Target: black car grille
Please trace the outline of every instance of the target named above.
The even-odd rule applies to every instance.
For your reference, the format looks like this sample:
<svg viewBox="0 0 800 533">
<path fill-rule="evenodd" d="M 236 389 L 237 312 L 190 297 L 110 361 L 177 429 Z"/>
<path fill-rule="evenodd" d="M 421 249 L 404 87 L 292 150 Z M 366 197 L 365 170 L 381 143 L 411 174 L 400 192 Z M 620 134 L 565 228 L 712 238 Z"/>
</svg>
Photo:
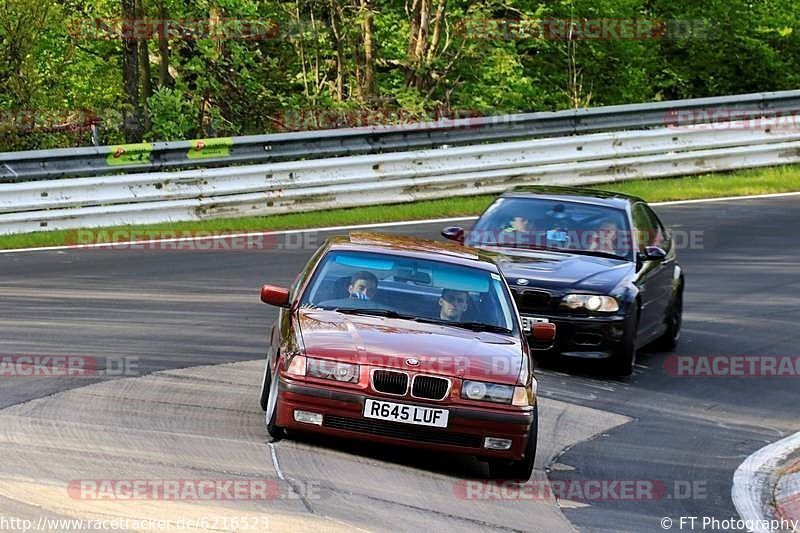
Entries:
<svg viewBox="0 0 800 533">
<path fill-rule="evenodd" d="M 439 430 L 416 426 L 410 426 L 406 424 L 375 420 L 359 419 L 329 415 L 325 415 L 323 419 L 323 426 L 330 428 L 395 438 L 429 443 L 459 446 L 473 448 L 480 448 L 482 443 L 480 435 L 474 435 L 449 432 L 445 430 Z"/>
<path fill-rule="evenodd" d="M 550 294 L 544 291 L 536 290 L 514 290 L 513 294 L 520 312 L 539 312 L 546 311 L 550 308 L 551 298 Z"/>
<path fill-rule="evenodd" d="M 445 379 L 431 376 L 420 375 L 415 377 L 412 383 L 412 396 L 419 398 L 438 400 L 444 399 L 449 389 L 449 381 Z"/>
<path fill-rule="evenodd" d="M 374 370 L 372 377 L 372 386 L 374 390 L 387 394 L 402 395 L 406 394 L 408 387 L 408 375 L 404 373 L 384 370 Z"/>
</svg>

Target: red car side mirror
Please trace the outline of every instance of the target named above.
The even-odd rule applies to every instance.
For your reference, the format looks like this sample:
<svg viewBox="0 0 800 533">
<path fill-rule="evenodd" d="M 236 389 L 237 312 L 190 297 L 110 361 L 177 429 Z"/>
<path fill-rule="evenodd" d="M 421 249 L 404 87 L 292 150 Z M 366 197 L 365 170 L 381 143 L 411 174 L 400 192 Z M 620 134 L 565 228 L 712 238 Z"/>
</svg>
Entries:
<svg viewBox="0 0 800 533">
<path fill-rule="evenodd" d="M 552 323 L 533 323 L 530 335 L 532 339 L 539 343 L 546 344 L 550 344 L 554 341 L 556 334 L 556 326 Z"/>
<path fill-rule="evenodd" d="M 289 307 L 289 290 L 287 289 L 270 285 L 264 285 L 261 287 L 260 298 L 264 303 L 280 307 Z"/>
</svg>

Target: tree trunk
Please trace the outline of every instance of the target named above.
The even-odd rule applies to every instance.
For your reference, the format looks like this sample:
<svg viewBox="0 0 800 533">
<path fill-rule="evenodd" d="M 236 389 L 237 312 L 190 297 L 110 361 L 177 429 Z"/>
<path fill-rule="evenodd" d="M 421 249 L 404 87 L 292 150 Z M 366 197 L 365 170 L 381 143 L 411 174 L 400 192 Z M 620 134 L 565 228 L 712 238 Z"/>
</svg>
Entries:
<svg viewBox="0 0 800 533">
<path fill-rule="evenodd" d="M 151 71 L 149 56 L 149 38 L 142 38 L 138 43 L 138 54 L 139 70 L 141 86 L 141 96 L 144 103 L 152 94 Z M 136 0 L 136 18 L 141 20 L 146 18 L 146 14 L 142 0 Z"/>
<path fill-rule="evenodd" d="M 419 65 L 424 55 L 427 44 L 427 39 L 429 26 L 430 6 L 430 0 L 420 0 L 419 5 L 420 6 L 419 13 L 418 34 L 415 48 L 413 52 L 413 57 L 416 64 Z"/>
<path fill-rule="evenodd" d="M 438 3 L 435 17 L 433 23 L 433 27 L 431 41 L 428 47 L 426 61 L 429 65 L 433 62 L 441 40 L 441 32 L 443 24 L 446 0 L 439 0 Z"/>
<path fill-rule="evenodd" d="M 415 69 L 413 59 L 417 45 L 416 41 L 419 33 L 419 21 L 418 16 L 419 4 L 427 0 L 413 0 L 410 11 L 408 14 L 410 23 L 409 30 L 409 38 L 407 50 L 406 67 L 406 73 L 405 80 L 406 86 L 410 86 L 413 82 Z"/>
<path fill-rule="evenodd" d="M 440 26 L 444 13 L 444 0 L 439 0 L 437 7 L 437 18 L 434 22 L 434 35 L 429 43 L 431 17 L 431 0 L 414 0 L 412 7 L 407 63 L 406 86 L 422 89 L 429 85 L 429 76 L 427 72 L 430 61 L 428 58 L 432 59 L 434 50 L 431 43 L 435 40 L 438 45 L 441 32 Z"/>
<path fill-rule="evenodd" d="M 299 55 L 304 91 L 304 96 L 309 100 L 309 91 L 308 74 L 306 62 L 306 58 L 304 41 L 304 37 L 301 35 L 297 40 L 297 47 Z M 295 22 L 298 28 L 303 26 L 301 17 L 300 4 L 299 0 L 296 0 L 295 5 Z M 313 14 L 313 10 L 311 16 L 312 28 L 314 23 Z"/>
<path fill-rule="evenodd" d="M 162 87 L 170 87 L 175 83 L 169 71 L 170 55 L 169 42 L 164 27 L 163 29 L 164 22 L 167 18 L 167 12 L 165 7 L 164 0 L 160 0 L 158 6 L 158 17 L 161 22 L 162 29 L 158 34 L 159 64 L 159 85 Z"/>
<path fill-rule="evenodd" d="M 330 0 L 328 7 L 329 9 L 329 20 L 336 53 L 336 65 L 335 94 L 338 101 L 343 101 L 345 96 L 344 93 L 344 83 L 345 57 L 344 44 L 341 26 L 341 15 L 338 4 L 339 0 Z"/>
<path fill-rule="evenodd" d="M 127 105 L 123 127 L 126 142 L 141 142 L 143 134 L 142 113 L 140 101 L 139 84 L 138 49 L 137 42 L 132 36 L 133 32 L 131 32 L 131 38 L 123 39 L 123 82 L 124 98 Z M 122 14 L 124 20 L 131 21 L 136 18 L 136 0 L 122 0 Z"/>
<path fill-rule="evenodd" d="M 374 15 L 372 9 L 371 0 L 361 0 L 362 21 L 363 45 L 363 63 L 360 94 L 365 99 L 369 100 L 373 98 L 375 93 L 374 69 L 375 61 L 374 28 Z"/>
</svg>

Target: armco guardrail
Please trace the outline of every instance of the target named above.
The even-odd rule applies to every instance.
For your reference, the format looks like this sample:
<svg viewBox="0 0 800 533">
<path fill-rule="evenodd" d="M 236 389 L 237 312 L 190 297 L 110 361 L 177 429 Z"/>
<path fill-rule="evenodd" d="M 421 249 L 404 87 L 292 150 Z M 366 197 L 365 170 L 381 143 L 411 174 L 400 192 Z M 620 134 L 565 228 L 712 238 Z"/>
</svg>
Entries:
<svg viewBox="0 0 800 533">
<path fill-rule="evenodd" d="M 328 208 L 394 203 L 425 199 L 498 192 L 515 185 L 538 183 L 573 185 L 650 177 L 660 177 L 800 162 L 800 130 L 793 128 L 775 129 L 734 123 L 713 128 L 662 128 L 390 153 L 182 171 L 10 183 L 0 186 L 0 234 L 47 230 L 146 223 L 306 211 Z"/>
<path fill-rule="evenodd" d="M 561 111 L 459 119 L 389 127 L 368 127 L 214 139 L 22 152 L 0 153 L 0 183 L 139 172 L 153 172 L 186 168 L 225 166 L 341 156 L 362 155 L 434 148 L 442 145 L 455 146 L 611 131 L 647 129 L 682 124 L 684 116 L 692 111 L 703 110 L 710 112 L 785 113 L 800 111 L 800 91 L 774 92 Z"/>
</svg>

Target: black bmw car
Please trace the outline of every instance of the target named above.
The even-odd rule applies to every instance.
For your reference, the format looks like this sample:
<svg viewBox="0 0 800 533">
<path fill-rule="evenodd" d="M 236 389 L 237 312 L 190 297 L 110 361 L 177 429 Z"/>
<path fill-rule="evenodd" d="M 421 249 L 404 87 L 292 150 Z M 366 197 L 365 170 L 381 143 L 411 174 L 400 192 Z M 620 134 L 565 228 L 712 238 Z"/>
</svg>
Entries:
<svg viewBox="0 0 800 533">
<path fill-rule="evenodd" d="M 525 327 L 540 321 L 556 323 L 558 340 L 548 355 L 608 360 L 611 371 L 619 375 L 631 375 L 635 363 L 637 349 L 656 340 L 664 349 L 674 349 L 680 335 L 684 281 L 670 234 L 646 202 L 637 197 L 585 188 L 535 186 L 517 188 L 503 194 L 482 214 L 470 230 L 458 227 L 445 228 L 441 235 L 467 245 L 501 253 L 500 266 L 511 288 Z"/>
</svg>

